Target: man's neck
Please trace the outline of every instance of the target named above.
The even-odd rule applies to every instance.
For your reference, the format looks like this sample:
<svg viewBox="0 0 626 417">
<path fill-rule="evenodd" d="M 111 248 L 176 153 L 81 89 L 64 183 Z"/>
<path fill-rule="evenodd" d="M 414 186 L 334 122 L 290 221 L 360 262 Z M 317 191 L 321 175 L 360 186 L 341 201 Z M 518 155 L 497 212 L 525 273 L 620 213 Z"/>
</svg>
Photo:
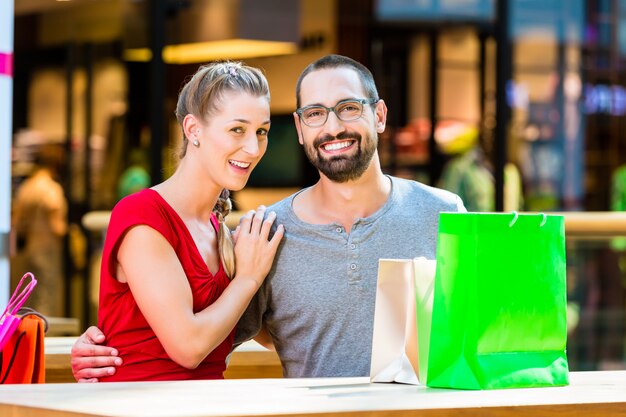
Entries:
<svg viewBox="0 0 626 417">
<path fill-rule="evenodd" d="M 334 182 L 322 175 L 320 181 L 310 188 L 296 197 L 293 203 L 293 207 L 296 214 L 302 221 L 313 224 L 326 224 L 337 223 L 342 225 L 346 231 L 350 231 L 355 219 L 369 217 L 381 208 L 386 202 L 391 192 L 391 183 L 388 177 L 382 173 L 378 160 L 374 159 L 371 165 L 361 177 L 355 180 L 342 183 Z"/>
</svg>

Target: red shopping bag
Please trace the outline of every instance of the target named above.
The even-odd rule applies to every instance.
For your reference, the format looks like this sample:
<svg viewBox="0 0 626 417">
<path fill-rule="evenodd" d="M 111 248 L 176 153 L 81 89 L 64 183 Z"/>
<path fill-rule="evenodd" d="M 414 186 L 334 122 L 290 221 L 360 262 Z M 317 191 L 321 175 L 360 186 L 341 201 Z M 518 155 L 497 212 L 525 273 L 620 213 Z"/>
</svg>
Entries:
<svg viewBox="0 0 626 417">
<path fill-rule="evenodd" d="M 25 308 L 16 313 L 19 318 L 19 324 L 5 345 L 4 349 L 0 353 L 0 384 L 45 383 L 45 372 L 44 337 L 47 325 L 45 318 L 35 311 Z"/>
<path fill-rule="evenodd" d="M 45 383 L 44 348 L 44 336 L 47 329 L 47 322 L 42 315 L 31 309 L 22 307 L 38 282 L 32 273 L 28 272 L 22 277 L 10 299 L 8 304 L 0 318 L 0 384 L 29 383 Z"/>
</svg>

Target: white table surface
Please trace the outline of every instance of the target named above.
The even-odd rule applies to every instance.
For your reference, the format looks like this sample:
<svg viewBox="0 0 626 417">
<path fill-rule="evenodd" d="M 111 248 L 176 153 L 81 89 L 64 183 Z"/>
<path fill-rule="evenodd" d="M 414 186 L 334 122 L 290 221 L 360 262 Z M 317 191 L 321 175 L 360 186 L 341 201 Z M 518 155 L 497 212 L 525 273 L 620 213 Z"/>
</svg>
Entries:
<svg viewBox="0 0 626 417">
<path fill-rule="evenodd" d="M 434 416 L 486 415 L 493 416 L 581 416 L 588 415 L 611 416 L 626 416 L 626 371 L 571 373 L 571 385 L 564 387 L 478 391 L 446 390 L 396 384 L 370 384 L 368 378 L 283 379 L 259 379 L 237 380 L 78 384 L 0 385 L 0 416 L 15 417 L 62 416 L 95 416 L 128 417 L 151 416 L 160 417 L 286 415 L 339 415 L 348 412 L 354 415 L 371 416 L 407 415 Z"/>
</svg>

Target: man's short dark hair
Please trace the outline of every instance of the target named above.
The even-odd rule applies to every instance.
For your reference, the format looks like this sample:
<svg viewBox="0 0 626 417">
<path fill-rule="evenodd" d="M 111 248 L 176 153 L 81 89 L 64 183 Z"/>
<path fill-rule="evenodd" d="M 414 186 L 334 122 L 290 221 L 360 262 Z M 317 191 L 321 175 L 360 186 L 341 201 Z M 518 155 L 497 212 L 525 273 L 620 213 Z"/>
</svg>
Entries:
<svg viewBox="0 0 626 417">
<path fill-rule="evenodd" d="M 375 82 L 372 74 L 369 69 L 362 64 L 346 56 L 331 54 L 332 55 L 327 55 L 313 62 L 306 67 L 298 78 L 296 86 L 296 104 L 299 109 L 301 105 L 300 93 L 301 89 L 301 83 L 305 76 L 314 71 L 325 69 L 332 69 L 345 67 L 356 71 L 366 94 L 367 98 L 379 98 Z"/>
</svg>

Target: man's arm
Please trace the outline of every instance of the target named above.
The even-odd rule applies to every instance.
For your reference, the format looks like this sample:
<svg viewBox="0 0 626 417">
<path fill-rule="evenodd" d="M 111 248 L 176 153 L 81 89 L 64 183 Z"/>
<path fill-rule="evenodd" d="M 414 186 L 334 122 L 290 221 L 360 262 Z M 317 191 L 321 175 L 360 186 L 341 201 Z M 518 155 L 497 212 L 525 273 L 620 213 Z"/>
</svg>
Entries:
<svg viewBox="0 0 626 417">
<path fill-rule="evenodd" d="M 122 359 L 118 356 L 118 351 L 113 348 L 101 345 L 105 340 L 105 335 L 96 326 L 91 326 L 78 338 L 72 347 L 71 354 L 71 365 L 74 378 L 79 382 L 98 382 L 100 377 L 109 376 L 115 374 L 116 368 L 122 364 Z"/>
<path fill-rule="evenodd" d="M 266 293 L 267 289 L 267 281 L 268 277 L 257 292 L 250 302 L 246 310 L 237 323 L 236 328 L 234 344 L 234 348 L 249 340 L 254 339 L 259 343 L 263 345 L 272 344 L 272 340 L 267 330 L 264 325 L 263 318 L 265 312 L 267 308 L 267 297 Z"/>
<path fill-rule="evenodd" d="M 253 339 L 258 343 L 264 347 L 270 350 L 275 350 L 275 347 L 273 343 L 273 340 L 269 332 L 265 326 L 263 326 L 259 332 Z"/>
</svg>

